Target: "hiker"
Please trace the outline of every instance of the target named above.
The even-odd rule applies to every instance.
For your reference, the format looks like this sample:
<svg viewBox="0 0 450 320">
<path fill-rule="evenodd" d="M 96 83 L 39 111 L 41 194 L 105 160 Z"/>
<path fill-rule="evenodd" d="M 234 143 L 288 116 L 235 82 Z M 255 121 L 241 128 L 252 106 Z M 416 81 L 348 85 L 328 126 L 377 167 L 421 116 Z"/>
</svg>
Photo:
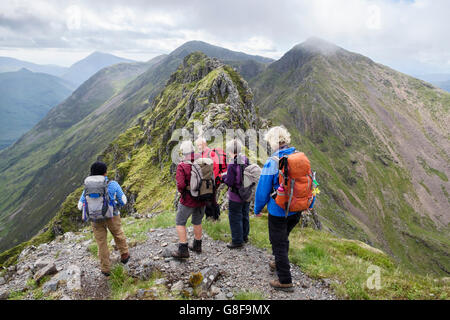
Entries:
<svg viewBox="0 0 450 320">
<path fill-rule="evenodd" d="M 181 195 L 178 205 L 178 208 L 176 218 L 176 228 L 179 239 L 178 249 L 172 253 L 172 257 L 179 259 L 189 258 L 189 249 L 197 253 L 202 253 L 202 221 L 205 211 L 205 207 L 206 203 L 193 197 L 190 191 L 191 174 L 193 163 L 199 156 L 194 154 L 194 147 L 191 141 L 183 141 L 180 146 L 180 150 L 183 155 L 183 160 L 177 165 L 176 178 L 177 188 Z M 188 246 L 186 227 L 187 220 L 191 216 L 194 232 L 194 239 L 191 245 Z"/>
<path fill-rule="evenodd" d="M 121 207 L 127 203 L 127 199 L 120 186 L 116 181 L 108 181 L 107 174 L 107 165 L 101 162 L 95 162 L 90 169 L 90 176 L 85 179 L 85 188 L 78 203 L 78 209 L 83 211 L 83 221 L 91 221 L 93 233 L 98 247 L 98 254 L 100 261 L 101 272 L 106 276 L 110 276 L 110 254 L 107 242 L 107 229 L 111 232 L 115 243 L 119 250 L 121 255 L 121 261 L 124 265 L 129 261 L 130 257 L 126 238 L 122 229 L 120 214 L 117 204 Z M 108 200 L 106 203 L 104 199 Z"/>
<path fill-rule="evenodd" d="M 227 143 L 226 150 L 229 159 L 232 159 L 227 168 L 227 172 L 223 177 L 223 181 L 229 188 L 228 192 L 229 206 L 229 221 L 231 232 L 232 242 L 226 246 L 231 249 L 242 248 L 243 244 L 248 242 L 248 237 L 250 228 L 249 221 L 249 210 L 250 202 L 242 200 L 238 191 L 242 184 L 242 165 L 248 165 L 249 161 L 248 158 L 241 154 L 242 150 L 242 144 L 239 140 L 235 139 Z"/>
<path fill-rule="evenodd" d="M 271 158 L 267 160 L 263 168 L 259 182 L 256 190 L 254 212 L 257 217 L 261 217 L 261 212 L 267 203 L 269 215 L 268 219 L 269 237 L 272 247 L 272 252 L 275 259 L 269 262 L 270 269 L 277 272 L 278 279 L 270 281 L 270 285 L 275 289 L 292 292 L 294 289 L 290 269 L 290 265 L 288 256 L 289 248 L 289 235 L 292 230 L 299 222 L 301 215 L 301 211 L 306 210 L 311 203 L 310 190 L 306 190 L 309 182 L 312 187 L 312 181 L 309 181 L 308 170 L 309 161 L 303 153 L 298 153 L 294 147 L 289 147 L 290 140 L 290 133 L 283 127 L 274 127 L 269 130 L 264 138 L 269 144 L 272 150 L 275 150 Z M 295 173 L 298 168 L 306 170 L 302 178 L 296 179 L 291 190 L 290 188 L 292 180 L 283 175 L 279 175 L 279 163 L 285 163 L 285 161 L 289 161 L 290 175 Z M 297 196 L 293 198 L 288 197 L 292 189 L 297 189 L 295 194 L 308 194 L 305 198 L 298 199 Z M 293 204 L 304 210 L 288 210 L 294 207 Z M 280 184 L 280 180 L 289 182 L 289 185 Z M 304 162 L 297 162 L 294 166 L 292 161 L 297 161 L 297 158 Z M 306 180 L 306 184 L 301 183 L 297 185 L 298 181 L 302 182 Z M 305 202 L 297 202 L 301 200 Z"/>
<path fill-rule="evenodd" d="M 196 147 L 202 158 L 206 158 L 207 157 L 212 159 L 214 164 L 214 169 L 215 185 L 216 191 L 221 183 L 223 173 L 225 173 L 227 169 L 226 158 L 226 154 L 222 149 L 218 148 L 213 149 L 209 148 L 207 142 L 203 137 L 199 137 L 195 142 Z M 213 201 L 209 201 L 206 203 L 205 214 L 206 218 L 211 219 L 216 221 L 219 220 L 220 212 L 220 207 L 217 202 L 216 193 L 214 193 Z"/>
</svg>

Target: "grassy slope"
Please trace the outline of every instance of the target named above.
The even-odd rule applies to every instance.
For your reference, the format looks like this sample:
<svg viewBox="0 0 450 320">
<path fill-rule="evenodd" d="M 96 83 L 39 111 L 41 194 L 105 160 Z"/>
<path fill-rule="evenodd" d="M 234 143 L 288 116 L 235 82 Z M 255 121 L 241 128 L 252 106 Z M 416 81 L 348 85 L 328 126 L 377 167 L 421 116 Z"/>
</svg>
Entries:
<svg viewBox="0 0 450 320">
<path fill-rule="evenodd" d="M 127 111 L 126 105 L 97 115 L 93 111 L 109 105 L 116 99 L 120 89 L 141 72 L 145 71 L 146 65 L 136 65 L 129 68 L 125 65 L 118 65 L 101 71 L 81 87 L 62 104 L 54 109 L 31 131 L 24 136 L 11 148 L 2 152 L 0 163 L 0 178 L 7 183 L 0 185 L 0 197 L 1 223 L 0 234 L 2 238 L 0 248 L 4 249 L 30 238 L 50 220 L 62 201 L 79 183 L 80 177 L 88 168 L 87 160 L 92 161 L 97 153 L 98 147 L 107 145 L 120 132 L 126 127 L 133 115 L 140 112 L 145 99 L 138 95 L 134 96 L 140 103 L 133 102 Z M 54 181 L 61 181 L 57 185 Z M 133 114 L 136 105 L 137 109 Z"/>
<path fill-rule="evenodd" d="M 364 241 L 382 248 L 411 270 L 424 273 L 448 274 L 450 267 L 449 251 L 450 243 L 448 226 L 437 225 L 426 215 L 419 214 L 423 209 L 413 208 L 409 199 L 419 202 L 411 177 L 406 167 L 393 158 L 398 157 L 391 133 L 379 118 L 371 104 L 376 95 L 378 105 L 386 101 L 388 111 L 396 105 L 403 112 L 417 114 L 410 110 L 410 104 L 400 100 L 392 89 L 386 88 L 389 84 L 380 85 L 378 81 L 391 71 L 376 65 L 367 58 L 353 56 L 351 62 L 347 57 L 326 58 L 320 55 L 308 58 L 298 68 L 281 72 L 271 67 L 249 84 L 256 90 L 256 101 L 274 124 L 285 124 L 292 132 L 294 145 L 308 154 L 318 175 L 322 188 L 318 209 L 326 224 L 335 234 Z M 422 100 L 427 95 L 432 95 L 436 115 L 448 111 L 450 97 L 419 85 L 420 89 L 408 88 Z M 375 95 L 370 91 L 374 88 L 383 88 Z"/>
<path fill-rule="evenodd" d="M 74 89 L 72 85 L 59 78 L 50 75 L 38 73 L 33 73 L 26 70 L 4 73 L 0 74 L 0 111 L 3 116 L 0 120 L 0 144 L 12 143 L 41 120 L 50 109 L 69 96 Z"/>
</svg>

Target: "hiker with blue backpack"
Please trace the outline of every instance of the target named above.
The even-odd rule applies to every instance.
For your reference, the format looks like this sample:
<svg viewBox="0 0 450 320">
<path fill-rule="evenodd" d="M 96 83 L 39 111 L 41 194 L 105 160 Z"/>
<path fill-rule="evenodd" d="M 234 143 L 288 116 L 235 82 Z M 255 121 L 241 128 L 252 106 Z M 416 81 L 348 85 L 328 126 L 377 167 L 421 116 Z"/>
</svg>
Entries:
<svg viewBox="0 0 450 320">
<path fill-rule="evenodd" d="M 122 229 L 119 207 L 127 204 L 127 199 L 120 186 L 116 181 L 109 181 L 107 176 L 107 165 L 101 162 L 95 162 L 90 169 L 91 175 L 86 178 L 84 182 L 84 190 L 78 203 L 78 209 L 82 211 L 83 221 L 90 221 L 92 226 L 93 233 L 98 247 L 98 255 L 100 259 L 100 264 L 101 272 L 106 276 L 110 276 L 110 254 L 107 241 L 107 231 L 109 230 L 113 236 L 114 241 L 120 252 L 121 256 L 121 262 L 125 264 L 129 261 L 130 257 L 126 238 Z"/>
<path fill-rule="evenodd" d="M 276 271 L 278 279 L 269 281 L 271 288 L 290 292 L 294 291 L 290 269 L 289 254 L 289 236 L 294 227 L 299 223 L 302 211 L 307 211 L 313 204 L 313 198 L 314 180 L 308 158 L 304 154 L 289 146 L 291 140 L 289 132 L 283 127 L 275 127 L 270 129 L 264 137 L 274 152 L 264 165 L 256 191 L 254 213 L 259 218 L 263 209 L 267 205 L 269 214 L 268 219 L 269 239 L 272 246 L 272 252 L 275 260 L 269 262 L 269 266 L 272 271 Z"/>
</svg>

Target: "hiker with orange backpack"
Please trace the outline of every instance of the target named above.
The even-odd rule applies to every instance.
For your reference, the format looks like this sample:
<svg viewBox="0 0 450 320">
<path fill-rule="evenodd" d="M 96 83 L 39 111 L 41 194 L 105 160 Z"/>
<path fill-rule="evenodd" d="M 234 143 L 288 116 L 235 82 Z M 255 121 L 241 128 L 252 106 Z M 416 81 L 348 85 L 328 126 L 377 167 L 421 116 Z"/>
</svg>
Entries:
<svg viewBox="0 0 450 320">
<path fill-rule="evenodd" d="M 222 149 L 218 148 L 212 149 L 208 147 L 207 141 L 203 137 L 199 137 L 195 142 L 198 151 L 203 158 L 208 158 L 212 159 L 214 164 L 213 168 L 215 179 L 216 191 L 222 181 L 222 176 L 227 170 L 226 153 Z M 217 201 L 216 194 L 214 194 L 213 201 L 207 202 L 205 210 L 205 217 L 214 220 L 219 220 L 220 212 L 220 207 Z"/>
<path fill-rule="evenodd" d="M 274 127 L 269 130 L 264 138 L 269 144 L 272 150 L 276 150 L 264 165 L 256 191 L 254 212 L 257 217 L 261 217 L 261 212 L 266 205 L 269 212 L 268 222 L 269 232 L 269 238 L 272 246 L 272 250 L 275 260 L 269 262 L 270 269 L 277 272 L 278 279 L 269 282 L 274 289 L 290 292 L 294 291 L 288 254 L 289 250 L 289 234 L 298 223 L 300 219 L 302 211 L 306 210 L 311 206 L 313 198 L 312 192 L 313 188 L 313 180 L 309 160 L 303 153 L 297 152 L 295 148 L 288 145 L 291 141 L 289 132 L 283 127 Z"/>
</svg>

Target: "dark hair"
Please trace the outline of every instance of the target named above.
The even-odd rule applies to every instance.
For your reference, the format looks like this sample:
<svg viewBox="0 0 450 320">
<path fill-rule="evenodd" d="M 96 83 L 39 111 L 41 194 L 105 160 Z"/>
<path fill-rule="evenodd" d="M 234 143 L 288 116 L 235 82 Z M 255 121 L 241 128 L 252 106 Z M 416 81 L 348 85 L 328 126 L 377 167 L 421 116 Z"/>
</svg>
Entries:
<svg viewBox="0 0 450 320">
<path fill-rule="evenodd" d="M 95 162 L 91 167 L 90 169 L 91 175 L 104 175 L 107 171 L 107 167 L 105 163 L 101 162 Z"/>
</svg>

